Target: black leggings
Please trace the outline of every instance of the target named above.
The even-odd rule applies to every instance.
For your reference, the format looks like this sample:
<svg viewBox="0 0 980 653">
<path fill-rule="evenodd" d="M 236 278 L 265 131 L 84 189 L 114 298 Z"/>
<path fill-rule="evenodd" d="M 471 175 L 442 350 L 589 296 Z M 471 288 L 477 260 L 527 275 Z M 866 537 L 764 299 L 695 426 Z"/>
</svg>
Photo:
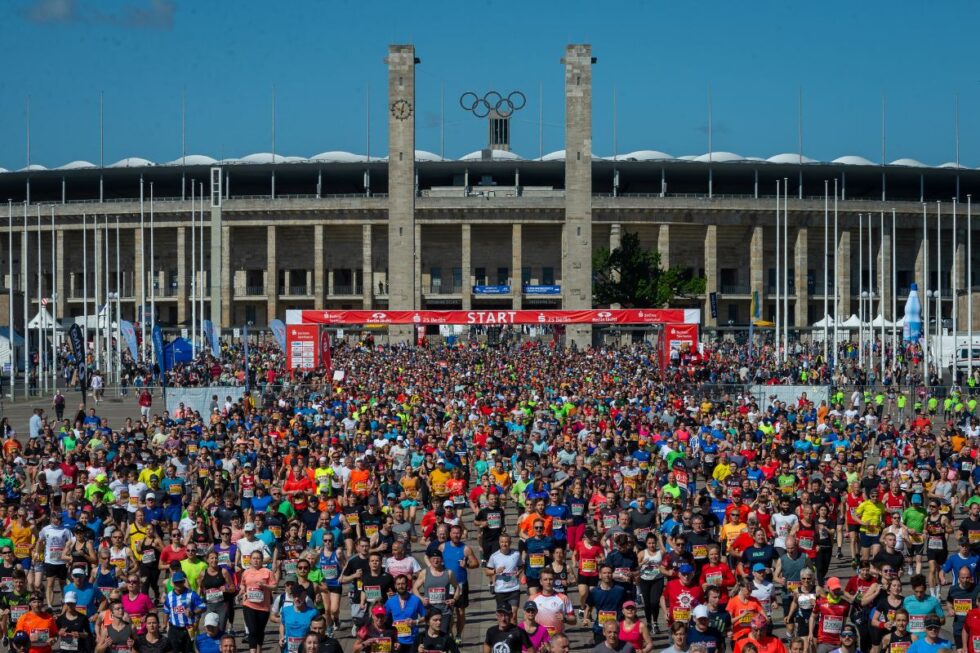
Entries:
<svg viewBox="0 0 980 653">
<path fill-rule="evenodd" d="M 160 599 L 161 595 L 159 585 L 160 569 L 154 566 L 141 564 L 140 569 L 140 574 L 143 579 L 142 586 L 142 590 L 144 594 L 150 595 L 152 589 L 152 594 L 155 599 Z"/>
<path fill-rule="evenodd" d="M 825 547 L 821 546 L 818 549 L 815 561 L 816 574 L 816 578 L 818 586 L 823 586 L 832 558 L 832 547 Z"/>
<path fill-rule="evenodd" d="M 242 610 L 245 623 L 248 630 L 248 645 L 250 648 L 261 647 L 264 645 L 265 637 L 265 631 L 270 615 L 269 611 L 256 610 L 245 605 Z"/>
<path fill-rule="evenodd" d="M 659 621 L 660 613 L 660 600 L 664 590 L 665 584 L 665 578 L 662 576 L 654 580 L 639 580 L 639 587 L 644 605 L 644 610 L 647 626 L 651 627 L 653 623 Z"/>
</svg>

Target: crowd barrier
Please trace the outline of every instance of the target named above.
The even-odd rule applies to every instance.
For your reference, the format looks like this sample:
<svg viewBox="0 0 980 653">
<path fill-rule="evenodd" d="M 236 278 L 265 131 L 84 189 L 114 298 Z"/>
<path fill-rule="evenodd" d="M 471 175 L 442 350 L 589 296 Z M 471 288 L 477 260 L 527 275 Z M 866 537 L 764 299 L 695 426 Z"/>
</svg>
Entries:
<svg viewBox="0 0 980 653">
<path fill-rule="evenodd" d="M 206 387 L 168 387 L 165 392 L 166 400 L 166 409 L 172 414 L 182 403 L 184 408 L 197 411 L 203 416 L 210 415 L 214 396 L 219 407 L 223 406 L 229 396 L 234 403 L 244 396 L 245 386 L 208 386 Z"/>
</svg>

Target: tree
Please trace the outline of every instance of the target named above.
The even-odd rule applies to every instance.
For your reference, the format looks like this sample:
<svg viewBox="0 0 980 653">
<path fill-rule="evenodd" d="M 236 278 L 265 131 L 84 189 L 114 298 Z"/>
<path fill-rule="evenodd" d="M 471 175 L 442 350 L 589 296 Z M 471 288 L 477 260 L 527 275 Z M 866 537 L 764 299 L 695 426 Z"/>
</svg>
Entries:
<svg viewBox="0 0 980 653">
<path fill-rule="evenodd" d="M 667 306 L 677 298 L 691 298 L 705 291 L 705 277 L 692 277 L 681 267 L 661 268 L 660 252 L 642 247 L 637 233 L 626 232 L 622 236 L 620 247 L 613 250 L 603 248 L 593 255 L 593 293 L 596 304 L 601 305 L 619 304 L 625 308 L 645 307 L 656 308 Z"/>
</svg>

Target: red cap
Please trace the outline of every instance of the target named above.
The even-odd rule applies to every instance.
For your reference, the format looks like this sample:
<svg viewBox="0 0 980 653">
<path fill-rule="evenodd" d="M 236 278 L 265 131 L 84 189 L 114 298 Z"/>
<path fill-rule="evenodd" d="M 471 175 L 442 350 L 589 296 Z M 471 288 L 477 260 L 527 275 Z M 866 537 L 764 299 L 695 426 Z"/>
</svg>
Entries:
<svg viewBox="0 0 980 653">
<path fill-rule="evenodd" d="M 825 584 L 828 591 L 839 590 L 842 588 L 841 581 L 836 577 L 831 577 L 827 579 Z"/>
<path fill-rule="evenodd" d="M 740 497 L 742 496 L 742 492 L 740 488 L 736 488 L 731 491 L 731 496 L 734 497 Z"/>
<path fill-rule="evenodd" d="M 371 610 L 372 615 L 385 615 L 387 610 L 381 605 L 375 605 Z"/>
</svg>

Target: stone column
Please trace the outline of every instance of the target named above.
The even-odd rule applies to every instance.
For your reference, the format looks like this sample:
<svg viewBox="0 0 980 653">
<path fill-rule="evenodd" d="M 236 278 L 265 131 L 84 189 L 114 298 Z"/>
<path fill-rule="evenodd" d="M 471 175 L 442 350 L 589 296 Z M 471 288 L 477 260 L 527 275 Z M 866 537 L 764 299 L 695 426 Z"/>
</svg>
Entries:
<svg viewBox="0 0 980 653">
<path fill-rule="evenodd" d="M 316 224 L 314 227 L 314 260 L 313 283 L 314 305 L 314 310 L 323 310 L 325 306 L 324 245 L 324 224 Z"/>
<path fill-rule="evenodd" d="M 55 253 L 56 260 L 55 289 L 57 296 L 54 310 L 56 311 L 55 315 L 65 317 L 66 295 L 65 281 L 66 277 L 65 250 L 64 246 L 65 232 L 62 228 L 56 232 Z M 12 251 L 7 253 L 12 256 Z"/>
<path fill-rule="evenodd" d="M 218 297 L 217 305 L 220 309 L 222 328 L 229 329 L 233 326 L 232 298 L 231 283 L 231 265 L 230 261 L 232 244 L 229 226 L 221 226 L 217 240 L 226 244 L 217 254 L 217 263 L 215 263 L 215 256 L 214 247 L 212 246 L 211 304 L 212 316 L 216 315 L 214 297 Z M 212 243 L 215 241 L 214 232 L 212 228 Z M 214 274 L 216 269 L 219 274 Z"/>
<path fill-rule="evenodd" d="M 465 223 L 461 225 L 461 252 L 462 284 L 461 293 L 463 310 L 470 310 L 472 306 L 472 292 L 473 280 L 472 276 L 471 241 L 471 225 Z"/>
<path fill-rule="evenodd" d="M 670 224 L 662 224 L 659 226 L 657 246 L 660 257 L 660 264 L 662 269 L 668 269 L 671 263 L 670 256 Z"/>
<path fill-rule="evenodd" d="M 834 316 L 836 320 L 845 321 L 851 316 L 851 233 L 847 228 L 839 230 L 838 257 L 840 268 L 835 280 L 835 287 L 838 298 L 838 303 L 840 316 Z"/>
<path fill-rule="evenodd" d="M 363 308 L 366 310 L 373 308 L 374 285 L 373 280 L 372 224 L 366 224 L 362 226 L 362 284 L 363 282 L 362 294 Z"/>
<path fill-rule="evenodd" d="M 388 194 L 389 308 L 393 310 L 409 310 L 417 308 L 414 251 L 415 227 L 415 67 L 417 62 L 414 45 L 390 45 L 385 62 L 388 66 L 388 136 L 389 142 L 388 165 Z M 414 330 L 411 325 L 389 327 L 389 341 L 393 343 L 414 343 Z"/>
<path fill-rule="evenodd" d="M 717 318 L 711 317 L 710 304 L 710 294 L 718 291 L 717 246 L 717 225 L 707 225 L 705 236 L 704 245 L 704 268 L 706 281 L 704 303 L 704 317 L 706 326 L 717 326 Z"/>
<path fill-rule="evenodd" d="M 144 256 L 144 247 L 143 234 L 138 225 L 133 230 L 133 240 L 134 244 L 133 253 L 133 271 L 132 275 L 135 282 L 133 287 L 134 299 L 133 304 L 134 308 L 134 312 L 133 316 L 134 320 L 141 318 L 140 303 L 144 297 L 144 292 L 146 281 L 145 275 L 141 274 L 141 270 L 144 266 L 143 262 Z M 148 293 L 145 293 L 148 301 Z M 149 331 L 146 336 L 149 337 Z"/>
<path fill-rule="evenodd" d="M 189 297 L 187 285 L 187 276 L 186 227 L 177 227 L 177 234 L 177 317 L 178 322 L 182 323 L 187 320 L 187 304 Z"/>
<path fill-rule="evenodd" d="M 562 61 L 565 67 L 565 232 L 562 255 L 562 285 L 563 309 L 592 309 L 592 272 L 591 267 L 592 241 L 592 66 L 594 62 L 590 45 L 571 44 L 566 47 L 565 56 Z M 570 325 L 566 330 L 566 341 L 581 349 L 591 345 L 592 332 L 591 325 Z"/>
<path fill-rule="evenodd" d="M 277 228 L 273 225 L 267 225 L 267 253 L 266 284 L 267 310 L 267 323 L 272 320 L 278 318 L 278 298 L 279 294 L 278 279 L 277 245 L 276 246 Z"/>
<path fill-rule="evenodd" d="M 794 247 L 794 272 L 795 294 L 795 327 L 802 328 L 808 326 L 809 289 L 807 285 L 808 263 L 808 227 L 798 227 Z"/>
<path fill-rule="evenodd" d="M 760 225 L 756 225 L 752 229 L 750 241 L 750 265 L 749 278 L 750 300 L 750 321 L 757 319 L 764 319 L 765 293 L 764 233 L 764 228 Z M 757 305 L 753 306 L 751 297 L 757 297 Z M 758 308 L 758 316 L 751 313 L 754 308 Z"/>
<path fill-rule="evenodd" d="M 622 234 L 622 226 L 618 223 L 614 223 L 610 225 L 609 246 L 610 251 L 617 249 L 621 246 Z"/>
<path fill-rule="evenodd" d="M 512 225 L 512 247 L 511 270 L 512 288 L 513 300 L 512 307 L 516 310 L 522 309 L 523 295 L 522 264 L 522 226 L 519 222 Z"/>
</svg>

